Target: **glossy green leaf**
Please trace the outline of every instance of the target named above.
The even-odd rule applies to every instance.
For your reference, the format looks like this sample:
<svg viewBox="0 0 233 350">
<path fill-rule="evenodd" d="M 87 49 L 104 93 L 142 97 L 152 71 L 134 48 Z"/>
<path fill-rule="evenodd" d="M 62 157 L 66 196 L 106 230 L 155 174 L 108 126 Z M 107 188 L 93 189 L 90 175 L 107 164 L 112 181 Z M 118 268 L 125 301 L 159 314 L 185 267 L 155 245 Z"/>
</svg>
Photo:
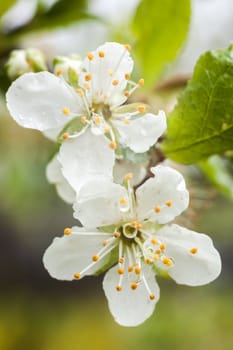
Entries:
<svg viewBox="0 0 233 350">
<path fill-rule="evenodd" d="M 156 81 L 167 64 L 175 59 L 184 41 L 185 41 L 189 26 L 191 8 L 189 0 L 181 0 L 177 1 L 171 0 L 156 0 L 152 1 L 148 0 L 142 0 L 139 5 L 132 23 L 132 30 L 135 36 L 135 44 L 134 51 L 139 64 L 147 85 L 151 85 Z"/>
<path fill-rule="evenodd" d="M 230 199 L 233 200 L 233 166 L 232 162 L 225 158 L 218 156 L 212 156 L 206 160 L 199 163 L 199 166 L 203 172 L 212 183 L 225 195 Z"/>
<path fill-rule="evenodd" d="M 200 57 L 195 67 L 193 77 L 179 98 L 177 106 L 168 118 L 168 125 L 167 136 L 162 145 L 162 148 L 167 157 L 178 162 L 188 164 L 195 163 L 211 155 L 220 154 L 233 149 L 233 45 L 224 51 L 220 50 L 207 52 Z"/>
</svg>

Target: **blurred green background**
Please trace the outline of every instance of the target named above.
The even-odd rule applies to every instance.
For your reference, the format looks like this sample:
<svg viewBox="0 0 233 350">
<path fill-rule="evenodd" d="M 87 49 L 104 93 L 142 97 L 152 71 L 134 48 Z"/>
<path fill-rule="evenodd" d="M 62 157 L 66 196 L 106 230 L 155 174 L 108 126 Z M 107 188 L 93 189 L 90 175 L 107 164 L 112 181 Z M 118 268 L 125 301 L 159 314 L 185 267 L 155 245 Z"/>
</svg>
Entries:
<svg viewBox="0 0 233 350">
<path fill-rule="evenodd" d="M 9 85 L 3 67 L 11 50 L 16 48 L 36 46 L 46 54 L 49 64 L 54 54 L 84 53 L 93 49 L 106 40 L 118 40 L 131 43 L 130 23 L 138 21 L 135 11 L 140 1 L 84 1 L 51 1 L 22 0 L 1 2 L 0 7 L 0 86 L 1 90 L 0 109 L 0 191 L 1 195 L 0 210 L 1 229 L 0 260 L 1 287 L 0 292 L 0 350 L 36 350 L 113 349 L 148 349 L 207 350 L 232 349 L 233 343 L 233 285 L 232 281 L 233 261 L 233 226 L 232 203 L 215 190 L 196 167 L 182 167 L 181 170 L 186 178 L 191 192 L 191 207 L 182 219 L 187 226 L 211 236 L 222 255 L 223 269 L 221 276 L 209 286 L 191 288 L 177 285 L 172 281 L 159 279 L 161 298 L 152 317 L 138 328 L 124 328 L 117 325 L 110 315 L 102 288 L 102 276 L 86 278 L 79 282 L 61 282 L 50 278 L 42 264 L 42 255 L 54 236 L 61 235 L 64 227 L 71 226 L 74 221 L 71 208 L 59 199 L 54 188 L 48 184 L 45 175 L 45 167 L 54 149 L 54 145 L 37 132 L 20 128 L 9 116 L 5 107 L 4 92 Z M 163 68 L 158 63 L 155 68 L 154 84 L 138 96 L 149 101 L 157 108 L 171 109 L 183 78 L 192 73 L 193 65 L 201 52 L 211 48 L 225 47 L 233 36 L 233 9 L 231 1 L 193 0 L 191 13 L 185 35 L 178 41 L 179 45 L 173 54 L 161 56 L 164 60 Z M 168 81 L 179 82 L 166 91 L 155 88 L 158 81 Z M 166 50 L 167 42 L 162 45 L 157 33 L 154 50 Z M 157 17 L 162 7 L 169 6 L 169 1 L 155 0 L 158 9 Z M 176 40 L 174 30 L 168 26 L 168 34 Z M 176 22 L 180 22 L 179 10 L 170 14 L 177 17 Z M 219 34 L 218 28 L 222 28 L 224 22 L 224 33 Z M 138 50 L 138 61 L 140 64 L 140 50 Z"/>
</svg>

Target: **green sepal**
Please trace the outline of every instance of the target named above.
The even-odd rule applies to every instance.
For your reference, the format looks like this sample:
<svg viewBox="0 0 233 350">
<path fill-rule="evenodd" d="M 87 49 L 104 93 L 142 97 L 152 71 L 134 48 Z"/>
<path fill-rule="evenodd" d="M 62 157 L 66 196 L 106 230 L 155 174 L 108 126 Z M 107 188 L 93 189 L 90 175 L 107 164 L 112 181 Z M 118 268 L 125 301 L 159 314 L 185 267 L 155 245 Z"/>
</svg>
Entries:
<svg viewBox="0 0 233 350">
<path fill-rule="evenodd" d="M 124 105 L 123 105 L 115 109 L 114 110 L 114 116 L 118 117 L 117 116 L 117 114 L 126 114 L 126 118 L 127 117 L 127 113 L 130 114 L 136 112 L 138 112 L 138 114 L 134 116 L 137 117 L 143 117 L 144 114 L 149 112 L 151 109 L 152 108 L 148 105 L 144 103 L 132 103 Z M 140 107 L 143 107 L 143 112 L 139 112 Z"/>
<path fill-rule="evenodd" d="M 97 276 L 106 271 L 107 270 L 118 261 L 118 246 L 116 246 L 108 255 L 108 260 L 99 270 L 94 273 L 95 276 Z"/>
<path fill-rule="evenodd" d="M 156 274 L 157 275 L 158 275 L 163 278 L 167 279 L 171 279 L 171 278 L 167 270 L 162 270 L 164 269 L 159 268 L 154 264 L 152 264 L 152 267 Z"/>
<path fill-rule="evenodd" d="M 63 135 L 64 133 L 68 133 L 70 135 L 76 134 L 82 131 L 82 130 L 85 126 L 81 121 L 81 117 L 77 117 L 73 119 L 72 119 L 63 129 L 60 133 L 57 141 L 60 145 L 62 143 L 64 139 L 63 140 Z"/>
<path fill-rule="evenodd" d="M 73 86 L 74 88 L 78 88 L 78 79 L 79 75 L 78 74 L 74 69 L 70 68 L 68 68 L 68 80 L 69 84 Z"/>
</svg>

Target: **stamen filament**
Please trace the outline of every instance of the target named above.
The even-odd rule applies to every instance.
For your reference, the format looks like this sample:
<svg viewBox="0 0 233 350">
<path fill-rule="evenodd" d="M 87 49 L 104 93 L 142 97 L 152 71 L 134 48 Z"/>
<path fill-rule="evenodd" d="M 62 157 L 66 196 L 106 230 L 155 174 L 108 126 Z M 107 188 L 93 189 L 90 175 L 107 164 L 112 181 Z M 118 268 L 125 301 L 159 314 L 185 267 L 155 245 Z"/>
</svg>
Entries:
<svg viewBox="0 0 233 350">
<path fill-rule="evenodd" d="M 99 232 L 95 232 L 75 231 L 72 229 L 72 233 L 76 233 L 77 235 L 84 236 L 99 236 L 99 237 L 103 236 L 107 236 L 111 238 L 113 236 L 109 233 L 105 232 L 101 232 L 101 235 Z"/>
<path fill-rule="evenodd" d="M 75 274 L 79 274 L 80 277 L 84 274 L 90 269 L 97 263 L 97 261 L 99 262 L 108 254 L 116 247 L 116 244 L 112 244 L 114 245 L 109 246 L 104 253 L 101 256 L 97 255 L 96 253 L 96 256 L 98 256 L 98 260 L 94 261 L 93 261 L 80 272 Z M 105 250 L 105 247 L 104 248 Z"/>
<path fill-rule="evenodd" d="M 151 300 L 155 299 L 155 296 L 152 292 L 148 284 L 144 275 L 143 273 L 142 278 L 142 280 L 147 291 L 149 295 L 149 297 Z"/>
</svg>

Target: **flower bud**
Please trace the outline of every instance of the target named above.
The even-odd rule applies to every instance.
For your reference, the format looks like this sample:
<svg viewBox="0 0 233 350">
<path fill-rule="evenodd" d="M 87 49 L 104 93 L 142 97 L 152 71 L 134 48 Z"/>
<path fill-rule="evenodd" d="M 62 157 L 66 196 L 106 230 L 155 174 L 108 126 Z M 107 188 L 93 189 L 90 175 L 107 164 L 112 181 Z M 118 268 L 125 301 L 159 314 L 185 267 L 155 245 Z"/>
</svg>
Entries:
<svg viewBox="0 0 233 350">
<path fill-rule="evenodd" d="M 45 59 L 43 53 L 39 50 L 35 48 L 29 48 L 25 50 L 13 50 L 10 55 L 9 59 L 6 64 L 5 67 L 6 72 L 10 80 L 14 80 L 23 74 L 29 72 L 37 72 L 47 70 L 47 65 L 46 67 Z"/>
<path fill-rule="evenodd" d="M 78 55 L 73 54 L 67 57 L 65 56 L 58 56 L 54 59 L 53 63 L 54 69 L 54 73 L 58 76 L 62 75 L 66 81 L 70 84 L 74 86 L 78 86 L 77 81 L 78 83 L 78 77 L 80 72 L 80 68 L 82 61 Z"/>
</svg>

